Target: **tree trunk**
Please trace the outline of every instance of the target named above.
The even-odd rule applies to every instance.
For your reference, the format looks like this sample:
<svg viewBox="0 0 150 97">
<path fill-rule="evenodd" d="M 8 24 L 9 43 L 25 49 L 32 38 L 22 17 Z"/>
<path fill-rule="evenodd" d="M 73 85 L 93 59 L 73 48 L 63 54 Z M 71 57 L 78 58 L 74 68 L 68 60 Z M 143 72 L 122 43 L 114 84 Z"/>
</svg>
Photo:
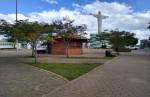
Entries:
<svg viewBox="0 0 150 97">
<path fill-rule="evenodd" d="M 32 49 L 32 57 L 36 56 L 34 54 L 35 45 L 34 47 L 34 42 L 31 43 Z"/>
<path fill-rule="evenodd" d="M 69 46 L 69 42 L 67 40 L 63 40 L 65 41 L 65 48 L 66 58 L 69 58 L 69 53 L 68 52 Z"/>
<path fill-rule="evenodd" d="M 32 43 L 32 57 L 34 58 L 34 62 L 36 65 L 37 61 L 37 45 L 36 47 L 37 43 L 38 42 L 34 41 Z"/>
<path fill-rule="evenodd" d="M 18 52 L 18 48 L 19 48 L 18 44 L 18 40 L 16 39 L 15 45 L 17 46 L 15 47 L 17 52 Z"/>
<path fill-rule="evenodd" d="M 119 47 L 116 48 L 117 55 L 119 55 Z"/>
<path fill-rule="evenodd" d="M 69 47 L 67 45 L 66 50 L 66 57 L 69 58 L 69 54 L 68 51 Z"/>
<path fill-rule="evenodd" d="M 35 54 L 35 65 L 37 62 L 37 45 L 36 47 L 37 43 L 35 40 L 35 52 L 34 50 Z"/>
</svg>

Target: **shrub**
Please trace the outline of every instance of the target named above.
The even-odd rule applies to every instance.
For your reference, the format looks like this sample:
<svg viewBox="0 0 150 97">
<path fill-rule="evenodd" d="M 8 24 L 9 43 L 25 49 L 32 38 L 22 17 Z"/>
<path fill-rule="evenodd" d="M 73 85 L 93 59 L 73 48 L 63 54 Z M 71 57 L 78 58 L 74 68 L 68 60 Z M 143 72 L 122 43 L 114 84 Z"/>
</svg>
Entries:
<svg viewBox="0 0 150 97">
<path fill-rule="evenodd" d="M 120 47 L 119 52 L 131 52 L 131 50 L 127 48 L 121 48 Z"/>
</svg>

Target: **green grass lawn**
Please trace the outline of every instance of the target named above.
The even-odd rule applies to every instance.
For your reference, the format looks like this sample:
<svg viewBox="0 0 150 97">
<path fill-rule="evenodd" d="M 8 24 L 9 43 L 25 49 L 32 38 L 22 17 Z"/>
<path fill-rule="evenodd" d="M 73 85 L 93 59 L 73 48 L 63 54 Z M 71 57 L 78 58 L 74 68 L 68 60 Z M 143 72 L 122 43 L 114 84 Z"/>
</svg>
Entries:
<svg viewBox="0 0 150 97">
<path fill-rule="evenodd" d="M 68 80 L 72 80 L 88 72 L 98 66 L 102 64 L 93 64 L 95 63 L 89 64 L 86 63 L 82 64 L 64 64 L 50 63 L 40 63 L 36 64 L 30 63 L 30 65 L 44 69 L 55 73 L 60 75 L 68 79 Z"/>
<path fill-rule="evenodd" d="M 115 57 L 70 57 L 67 59 L 102 59 L 100 60 L 105 59 L 107 60 L 108 58 L 108 60 L 113 58 Z"/>
</svg>

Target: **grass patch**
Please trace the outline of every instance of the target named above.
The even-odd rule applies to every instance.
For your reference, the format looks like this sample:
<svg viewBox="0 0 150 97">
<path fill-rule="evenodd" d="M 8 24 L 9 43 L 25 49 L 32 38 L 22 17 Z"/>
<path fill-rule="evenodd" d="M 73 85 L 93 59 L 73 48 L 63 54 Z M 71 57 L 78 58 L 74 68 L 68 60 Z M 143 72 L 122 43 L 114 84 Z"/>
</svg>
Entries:
<svg viewBox="0 0 150 97">
<path fill-rule="evenodd" d="M 63 64 L 49 63 L 40 63 L 36 64 L 32 63 L 29 63 L 30 65 L 44 69 L 55 73 L 60 75 L 68 79 L 68 80 L 72 80 L 90 71 L 96 67 L 100 65 L 101 64 L 93 64 L 95 63 L 89 64 L 85 64 L 87 63 L 81 64 Z"/>
<path fill-rule="evenodd" d="M 113 57 L 70 57 L 67 59 L 111 59 L 115 57 Z"/>
</svg>

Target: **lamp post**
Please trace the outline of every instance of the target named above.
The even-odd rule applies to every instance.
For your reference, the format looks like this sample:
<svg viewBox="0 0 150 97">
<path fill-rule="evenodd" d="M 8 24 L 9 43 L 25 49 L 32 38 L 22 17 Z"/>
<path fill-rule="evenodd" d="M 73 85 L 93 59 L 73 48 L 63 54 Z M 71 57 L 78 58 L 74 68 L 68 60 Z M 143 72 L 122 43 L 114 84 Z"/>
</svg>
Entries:
<svg viewBox="0 0 150 97">
<path fill-rule="evenodd" d="M 18 16 L 18 0 L 16 0 L 16 24 L 17 26 Z M 18 53 L 18 47 L 19 49 L 18 44 L 18 39 L 16 39 L 16 49 Z"/>
<path fill-rule="evenodd" d="M 18 0 L 16 0 L 16 24 L 18 20 Z"/>
</svg>

